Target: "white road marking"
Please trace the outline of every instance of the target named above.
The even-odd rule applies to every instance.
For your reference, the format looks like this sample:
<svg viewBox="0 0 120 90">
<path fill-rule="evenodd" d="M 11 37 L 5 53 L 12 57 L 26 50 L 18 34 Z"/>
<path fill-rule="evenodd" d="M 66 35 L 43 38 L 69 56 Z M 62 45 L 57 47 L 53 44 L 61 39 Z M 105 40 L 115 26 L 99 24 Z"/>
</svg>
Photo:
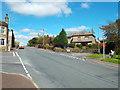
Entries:
<svg viewBox="0 0 120 90">
<path fill-rule="evenodd" d="M 13 51 L 13 56 L 15 56 L 15 53 Z"/>
<path fill-rule="evenodd" d="M 31 75 L 28 73 L 28 71 L 25 66 L 23 62 L 22 61 L 21 57 L 19 56 L 17 52 L 16 53 L 16 54 L 18 57 L 22 65 L 24 70 L 29 78 L 32 79 Z"/>
<path fill-rule="evenodd" d="M 86 60 L 84 58 L 80 58 L 68 55 L 63 54 L 59 54 L 59 55 L 64 56 L 75 59 L 78 59 L 84 61 Z"/>
<path fill-rule="evenodd" d="M 55 54 L 67 57 L 79 60 L 85 61 L 85 59 L 83 58 L 79 58 L 71 55 L 76 55 L 74 54 L 70 55 L 72 56 L 61 53 L 56 53 L 51 51 L 47 51 L 42 49 L 40 49 L 46 52 L 48 52 L 52 54 Z"/>
</svg>

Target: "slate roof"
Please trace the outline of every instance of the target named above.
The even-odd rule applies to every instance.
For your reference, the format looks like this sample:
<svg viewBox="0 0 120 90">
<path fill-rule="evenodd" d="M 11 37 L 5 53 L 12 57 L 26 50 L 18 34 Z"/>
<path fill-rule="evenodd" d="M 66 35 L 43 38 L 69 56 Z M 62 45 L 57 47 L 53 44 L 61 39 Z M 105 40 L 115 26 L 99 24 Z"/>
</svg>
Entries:
<svg viewBox="0 0 120 90">
<path fill-rule="evenodd" d="M 82 36 L 87 35 L 91 35 L 95 36 L 91 33 L 86 31 L 82 31 L 80 32 L 76 32 L 68 33 L 67 35 L 68 37 L 77 36 Z"/>
<path fill-rule="evenodd" d="M 3 26 L 8 27 L 8 24 L 6 22 L 2 21 L 0 21 L 0 26 Z"/>
</svg>

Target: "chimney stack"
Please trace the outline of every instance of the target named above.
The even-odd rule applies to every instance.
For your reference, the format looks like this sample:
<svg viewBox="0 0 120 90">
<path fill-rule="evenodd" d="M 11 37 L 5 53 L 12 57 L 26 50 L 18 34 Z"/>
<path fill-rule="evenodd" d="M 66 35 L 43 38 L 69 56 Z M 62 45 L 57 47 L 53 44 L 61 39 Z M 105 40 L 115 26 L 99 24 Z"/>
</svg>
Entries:
<svg viewBox="0 0 120 90">
<path fill-rule="evenodd" d="M 94 29 L 92 27 L 91 33 L 94 34 Z"/>
<path fill-rule="evenodd" d="M 8 14 L 6 14 L 5 21 L 8 25 L 9 17 L 8 19 Z"/>
</svg>

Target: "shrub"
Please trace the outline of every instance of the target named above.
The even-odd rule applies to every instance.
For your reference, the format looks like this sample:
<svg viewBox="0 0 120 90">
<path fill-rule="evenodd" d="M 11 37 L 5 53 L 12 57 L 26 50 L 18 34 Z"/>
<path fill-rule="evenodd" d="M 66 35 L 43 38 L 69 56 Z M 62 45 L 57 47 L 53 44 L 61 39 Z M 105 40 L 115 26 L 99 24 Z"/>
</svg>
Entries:
<svg viewBox="0 0 120 90">
<path fill-rule="evenodd" d="M 43 45 L 42 44 L 38 44 L 38 48 L 43 48 Z"/>
<path fill-rule="evenodd" d="M 75 45 L 80 48 L 82 48 L 82 45 L 80 44 Z"/>
<path fill-rule="evenodd" d="M 74 48 L 75 46 L 75 44 L 68 44 L 67 46 L 71 48 Z"/>
<path fill-rule="evenodd" d="M 88 48 L 91 48 L 93 46 L 90 44 L 85 46 Z"/>
<path fill-rule="evenodd" d="M 46 49 L 48 49 L 49 45 L 50 44 L 45 44 L 43 47 Z"/>
</svg>

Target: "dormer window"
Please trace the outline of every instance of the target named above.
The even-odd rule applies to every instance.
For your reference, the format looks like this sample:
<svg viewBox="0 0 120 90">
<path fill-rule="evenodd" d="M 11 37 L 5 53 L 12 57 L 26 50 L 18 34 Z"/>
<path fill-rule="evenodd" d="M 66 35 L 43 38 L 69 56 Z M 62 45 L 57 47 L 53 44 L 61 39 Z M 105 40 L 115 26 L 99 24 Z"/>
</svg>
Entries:
<svg viewBox="0 0 120 90">
<path fill-rule="evenodd" d="M 6 28 L 2 27 L 0 29 L 0 33 L 4 33 L 4 29 Z"/>
</svg>

